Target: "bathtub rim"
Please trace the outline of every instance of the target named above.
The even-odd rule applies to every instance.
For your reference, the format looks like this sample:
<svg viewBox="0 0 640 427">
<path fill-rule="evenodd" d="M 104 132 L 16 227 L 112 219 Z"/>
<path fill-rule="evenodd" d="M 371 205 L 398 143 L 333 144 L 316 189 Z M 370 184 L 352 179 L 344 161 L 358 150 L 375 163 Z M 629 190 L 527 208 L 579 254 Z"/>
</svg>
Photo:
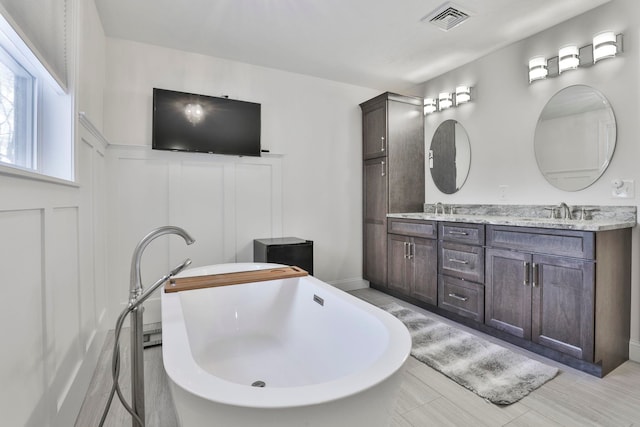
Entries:
<svg viewBox="0 0 640 427">
<path fill-rule="evenodd" d="M 381 322 L 388 333 L 388 343 L 381 356 L 367 367 L 354 373 L 326 382 L 294 387 L 274 387 L 258 388 L 236 383 L 222 379 L 204 370 L 195 360 L 191 352 L 181 306 L 179 292 L 173 293 L 162 292 L 162 307 L 163 363 L 167 374 L 173 383 L 187 392 L 204 399 L 233 406 L 257 408 L 285 408 L 316 405 L 348 397 L 373 387 L 389 378 L 402 368 L 409 356 L 411 347 L 411 338 L 404 324 L 388 313 L 312 276 L 271 281 L 275 282 L 308 280 L 324 292 L 346 300 Z M 213 265 L 186 270 L 182 278 L 190 275 L 223 273 L 249 269 L 274 268 L 280 265 L 261 263 L 235 263 Z M 208 291 L 216 291 L 211 287 Z"/>
</svg>

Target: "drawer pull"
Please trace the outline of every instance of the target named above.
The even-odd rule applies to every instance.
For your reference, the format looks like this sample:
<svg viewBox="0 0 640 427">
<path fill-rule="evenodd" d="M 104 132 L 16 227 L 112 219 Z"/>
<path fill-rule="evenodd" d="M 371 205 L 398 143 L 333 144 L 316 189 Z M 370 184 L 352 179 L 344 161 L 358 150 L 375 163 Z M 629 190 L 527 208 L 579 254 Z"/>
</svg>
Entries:
<svg viewBox="0 0 640 427">
<path fill-rule="evenodd" d="M 448 234 L 452 235 L 467 236 L 468 234 L 467 232 L 451 230 L 450 231 L 449 229 Z"/>
<path fill-rule="evenodd" d="M 462 264 L 467 265 L 465 264 L 469 264 L 469 262 L 465 260 L 462 260 L 449 258 L 448 261 L 452 263 Z"/>
<path fill-rule="evenodd" d="M 467 297 L 461 296 L 454 293 L 449 293 L 448 296 L 452 298 L 456 299 L 460 301 L 466 302 L 469 298 Z"/>
</svg>

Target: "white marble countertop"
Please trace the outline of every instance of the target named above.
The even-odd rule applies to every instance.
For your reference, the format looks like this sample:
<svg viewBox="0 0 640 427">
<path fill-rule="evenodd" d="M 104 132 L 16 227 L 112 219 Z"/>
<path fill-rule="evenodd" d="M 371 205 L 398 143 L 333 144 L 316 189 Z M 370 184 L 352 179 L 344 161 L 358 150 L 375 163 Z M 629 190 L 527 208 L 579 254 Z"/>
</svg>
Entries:
<svg viewBox="0 0 640 427">
<path fill-rule="evenodd" d="M 547 218 L 525 217 L 503 215 L 465 214 L 439 214 L 420 212 L 413 213 L 402 213 L 388 214 L 387 218 L 396 218 L 453 222 L 458 222 L 499 225 L 517 226 L 571 230 L 592 231 L 603 231 L 634 227 L 636 224 L 636 220 L 631 218 L 596 218 L 584 220 Z"/>
</svg>

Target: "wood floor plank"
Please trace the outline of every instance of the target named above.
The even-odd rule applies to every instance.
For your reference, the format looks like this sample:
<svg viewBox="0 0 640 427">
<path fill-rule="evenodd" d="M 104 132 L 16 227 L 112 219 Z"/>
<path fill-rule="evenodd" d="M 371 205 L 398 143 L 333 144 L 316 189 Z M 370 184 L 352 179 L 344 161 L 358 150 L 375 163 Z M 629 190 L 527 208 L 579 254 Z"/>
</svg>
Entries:
<svg viewBox="0 0 640 427">
<path fill-rule="evenodd" d="M 439 393 L 411 374 L 406 371 L 403 376 L 403 380 L 396 405 L 396 411 L 402 414 L 407 412 L 442 396 Z"/>
<path fill-rule="evenodd" d="M 492 427 L 492 425 L 476 415 L 469 412 L 445 398 L 441 397 L 417 408 L 402 415 L 412 426 L 424 426 L 453 427 L 467 426 L 482 427 Z"/>
<path fill-rule="evenodd" d="M 490 426 L 502 426 L 520 416 L 530 409 L 520 402 L 505 406 L 501 406 L 493 404 L 487 401 L 473 392 L 458 384 L 439 372 L 423 364 L 409 372 L 411 373 L 434 389 L 443 396 L 460 408 L 472 414 Z"/>
<path fill-rule="evenodd" d="M 553 421 L 541 414 L 535 411 L 531 410 L 523 414 L 517 418 L 505 425 L 507 427 L 562 427 L 561 425 Z"/>
</svg>

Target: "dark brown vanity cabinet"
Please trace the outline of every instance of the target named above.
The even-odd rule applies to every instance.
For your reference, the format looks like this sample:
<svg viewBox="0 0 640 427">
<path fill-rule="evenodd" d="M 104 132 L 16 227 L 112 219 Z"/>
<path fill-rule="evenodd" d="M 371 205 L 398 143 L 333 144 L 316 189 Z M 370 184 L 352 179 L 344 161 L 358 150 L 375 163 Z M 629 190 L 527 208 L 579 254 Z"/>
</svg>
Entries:
<svg viewBox="0 0 640 427">
<path fill-rule="evenodd" d="M 387 287 L 392 290 L 435 306 L 437 302 L 437 242 L 436 238 L 437 232 L 436 223 L 428 221 L 388 219 L 388 276 Z"/>
<path fill-rule="evenodd" d="M 424 143 L 423 102 L 422 98 L 404 96 L 391 93 L 385 93 L 361 104 L 363 135 L 363 276 L 374 286 L 383 287 L 387 286 L 387 213 L 414 212 L 422 210 L 424 201 Z"/>
<path fill-rule="evenodd" d="M 485 239 L 484 225 L 440 222 L 439 226 L 438 259 L 438 306 L 461 316 L 470 318 L 478 322 L 484 322 L 484 286 L 485 270 L 484 243 Z"/>
<path fill-rule="evenodd" d="M 629 300 L 630 292 L 630 229 L 596 232 L 501 226 L 487 226 L 485 309 L 485 324 L 502 331 L 572 357 L 602 366 L 602 376 L 628 358 L 630 310 Z"/>
</svg>

